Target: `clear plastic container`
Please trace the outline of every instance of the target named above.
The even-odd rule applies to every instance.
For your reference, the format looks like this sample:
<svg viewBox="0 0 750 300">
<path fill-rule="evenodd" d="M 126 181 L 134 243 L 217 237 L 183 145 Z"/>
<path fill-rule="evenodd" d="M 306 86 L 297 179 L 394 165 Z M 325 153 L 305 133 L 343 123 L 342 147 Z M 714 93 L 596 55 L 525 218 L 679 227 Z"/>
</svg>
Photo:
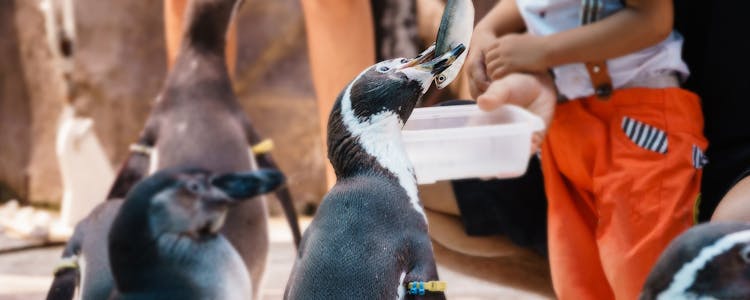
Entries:
<svg viewBox="0 0 750 300">
<path fill-rule="evenodd" d="M 532 133 L 543 130 L 545 126 L 541 118 L 517 106 L 505 105 L 491 112 L 483 112 L 475 105 L 452 106 L 420 108 L 415 109 L 403 129 L 402 133 L 407 153 L 413 163 L 418 183 L 427 184 L 442 180 L 473 178 L 508 178 L 521 176 L 525 173 L 530 156 Z"/>
</svg>

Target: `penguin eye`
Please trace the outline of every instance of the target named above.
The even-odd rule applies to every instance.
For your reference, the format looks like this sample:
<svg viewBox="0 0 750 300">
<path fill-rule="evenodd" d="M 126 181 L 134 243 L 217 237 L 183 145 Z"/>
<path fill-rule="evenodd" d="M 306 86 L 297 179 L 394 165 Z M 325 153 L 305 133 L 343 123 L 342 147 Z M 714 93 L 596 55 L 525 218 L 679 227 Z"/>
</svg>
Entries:
<svg viewBox="0 0 750 300">
<path fill-rule="evenodd" d="M 190 192 L 194 193 L 198 193 L 202 191 L 201 185 L 196 182 L 187 182 L 185 186 Z"/>
<path fill-rule="evenodd" d="M 445 75 L 444 74 L 440 74 L 437 78 L 437 82 L 439 83 L 443 83 L 447 79 Z"/>
<path fill-rule="evenodd" d="M 377 68 L 377 71 L 381 73 L 385 73 L 389 71 L 391 69 L 387 66 L 381 66 Z"/>
<path fill-rule="evenodd" d="M 750 263 L 750 246 L 746 246 L 740 250 L 740 255 L 744 262 L 746 263 Z"/>
</svg>

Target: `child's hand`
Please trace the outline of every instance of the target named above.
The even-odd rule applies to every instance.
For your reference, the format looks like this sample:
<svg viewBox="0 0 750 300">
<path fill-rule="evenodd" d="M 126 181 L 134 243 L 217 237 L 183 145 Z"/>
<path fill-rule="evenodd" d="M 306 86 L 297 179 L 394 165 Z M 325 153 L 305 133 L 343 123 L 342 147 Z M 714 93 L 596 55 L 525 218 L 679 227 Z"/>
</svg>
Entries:
<svg viewBox="0 0 750 300">
<path fill-rule="evenodd" d="M 538 73 L 546 71 L 550 67 L 547 61 L 547 48 L 543 37 L 527 34 L 508 34 L 497 39 L 486 52 L 485 60 L 486 66 L 486 72 L 492 80 L 497 80 L 509 74 L 519 72 L 529 72 Z"/>
<path fill-rule="evenodd" d="M 517 105 L 524 108 L 541 117 L 544 121 L 547 128 L 551 121 L 555 108 L 557 97 L 552 78 L 546 73 L 535 74 L 519 73 L 513 73 L 499 80 L 495 80 L 484 93 L 477 98 L 479 108 L 485 111 L 490 111 L 495 109 L 502 105 L 509 104 Z M 532 144 L 532 154 L 537 151 L 543 139 L 544 132 L 538 132 L 534 134 Z"/>
<path fill-rule="evenodd" d="M 485 54 L 486 52 L 496 39 L 496 37 L 492 33 L 476 29 L 472 36 L 471 47 L 467 56 L 465 72 L 467 73 L 469 90 L 472 98 L 476 99 L 480 95 L 486 91 L 490 84 L 490 80 L 486 72 L 485 61 Z"/>
</svg>

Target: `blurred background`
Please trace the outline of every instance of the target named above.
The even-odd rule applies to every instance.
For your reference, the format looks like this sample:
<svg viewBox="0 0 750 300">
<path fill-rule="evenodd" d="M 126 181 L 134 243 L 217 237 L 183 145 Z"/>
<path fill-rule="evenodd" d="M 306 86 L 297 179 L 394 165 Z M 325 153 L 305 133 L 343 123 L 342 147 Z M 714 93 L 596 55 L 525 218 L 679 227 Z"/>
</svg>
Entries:
<svg viewBox="0 0 750 300">
<path fill-rule="evenodd" d="M 93 118 L 93 129 L 114 169 L 118 167 L 128 152 L 128 146 L 135 141 L 148 115 L 152 102 L 159 92 L 166 74 L 166 59 L 163 1 L 95 0 L 74 0 L 76 36 L 73 47 L 72 83 L 76 94 L 71 100 L 77 115 Z M 246 1 L 237 17 L 239 31 L 237 65 L 234 87 L 241 104 L 260 132 L 275 141 L 274 155 L 287 176 L 298 205 L 317 202 L 326 191 L 322 178 L 324 157 L 320 142 L 313 88 L 309 78 L 303 17 L 298 0 Z M 40 8 L 41 0 L 0 1 L 0 135 L 0 201 L 19 199 L 21 203 L 55 207 L 59 206 L 63 191 L 61 177 L 55 152 L 55 137 L 58 123 L 66 98 L 65 78 L 48 46 L 44 12 Z"/>
</svg>

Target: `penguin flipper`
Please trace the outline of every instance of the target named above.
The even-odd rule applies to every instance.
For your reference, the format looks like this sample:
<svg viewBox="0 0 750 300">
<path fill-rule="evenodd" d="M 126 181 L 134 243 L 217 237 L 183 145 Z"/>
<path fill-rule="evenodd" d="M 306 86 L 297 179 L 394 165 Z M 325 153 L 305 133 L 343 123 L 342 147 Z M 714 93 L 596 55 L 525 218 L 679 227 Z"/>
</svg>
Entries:
<svg viewBox="0 0 750 300">
<path fill-rule="evenodd" d="M 60 264 L 58 264 L 54 273 L 54 277 L 46 298 L 48 300 L 73 300 L 80 275 L 80 271 L 77 266 L 78 255 L 81 251 L 81 247 L 83 239 L 83 231 L 80 223 L 76 227 L 73 235 L 67 243 L 63 251 Z"/>
<path fill-rule="evenodd" d="M 298 217 L 290 191 L 287 185 L 275 190 L 275 194 L 281 205 L 290 228 L 295 246 L 298 250 L 300 245 L 301 235 L 301 230 L 298 221 Z M 259 167 L 264 168 L 273 169 L 281 171 L 269 153 L 268 153 L 257 156 L 257 159 Z"/>
<path fill-rule="evenodd" d="M 47 295 L 46 300 L 73 300 L 78 280 L 78 271 L 73 269 L 65 269 L 55 273 L 53 281 Z"/>
<path fill-rule="evenodd" d="M 156 142 L 156 134 L 158 126 L 158 121 L 151 117 L 147 122 L 145 127 L 138 142 L 130 146 L 130 153 L 117 172 L 117 176 L 107 196 L 106 200 L 119 199 L 124 199 L 131 188 L 148 174 L 150 168 L 152 147 Z"/>
<path fill-rule="evenodd" d="M 276 197 L 278 198 L 281 204 L 286 218 L 291 230 L 295 247 L 298 249 L 300 245 L 301 236 L 301 232 L 300 227 L 298 221 L 298 217 L 294 206 L 292 197 L 290 191 L 287 186 L 284 186 L 275 192 Z"/>
<path fill-rule="evenodd" d="M 131 152 L 127 159 L 123 163 L 118 171 L 117 176 L 107 196 L 106 200 L 115 199 L 124 199 L 130 189 L 137 183 L 147 175 L 150 164 L 150 158 L 148 154 L 137 152 Z"/>
<path fill-rule="evenodd" d="M 296 248 L 299 249 L 301 237 L 301 233 L 296 210 L 294 207 L 294 202 L 289 189 L 286 185 L 274 191 L 281 205 L 293 236 L 293 240 Z M 237 115 L 244 129 L 248 143 L 252 146 L 263 142 L 262 138 L 252 125 L 250 119 L 245 115 L 239 112 Z M 278 167 L 270 153 L 265 151 L 262 153 L 254 154 L 259 167 L 262 168 L 273 169 L 281 171 Z"/>
</svg>

